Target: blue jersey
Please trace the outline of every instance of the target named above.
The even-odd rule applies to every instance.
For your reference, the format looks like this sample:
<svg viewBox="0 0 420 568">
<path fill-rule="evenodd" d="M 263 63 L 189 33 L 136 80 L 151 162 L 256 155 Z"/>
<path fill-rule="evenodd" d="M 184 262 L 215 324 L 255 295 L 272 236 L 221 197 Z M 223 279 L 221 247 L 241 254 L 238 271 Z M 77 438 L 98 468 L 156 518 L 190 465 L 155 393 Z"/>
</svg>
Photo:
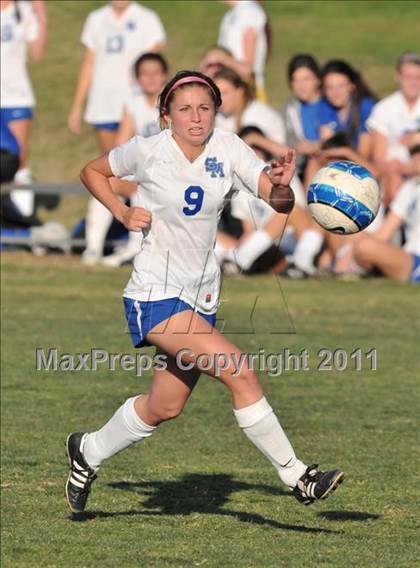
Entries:
<svg viewBox="0 0 420 568">
<path fill-rule="evenodd" d="M 311 141 L 319 141 L 320 118 L 321 118 L 320 112 L 322 104 L 322 99 L 315 102 L 300 102 L 300 115 L 302 126 L 303 131 L 305 139 Z"/>
<path fill-rule="evenodd" d="M 366 122 L 376 102 L 371 98 L 365 97 L 360 101 L 359 120 L 357 132 L 351 134 L 351 125 L 353 108 L 351 109 L 347 118 L 344 122 L 341 122 L 339 115 L 339 110 L 326 100 L 324 98 L 320 104 L 320 124 L 325 125 L 332 129 L 334 133 L 341 132 L 345 132 L 351 136 L 353 144 L 357 146 L 361 134 L 367 132 Z"/>
</svg>

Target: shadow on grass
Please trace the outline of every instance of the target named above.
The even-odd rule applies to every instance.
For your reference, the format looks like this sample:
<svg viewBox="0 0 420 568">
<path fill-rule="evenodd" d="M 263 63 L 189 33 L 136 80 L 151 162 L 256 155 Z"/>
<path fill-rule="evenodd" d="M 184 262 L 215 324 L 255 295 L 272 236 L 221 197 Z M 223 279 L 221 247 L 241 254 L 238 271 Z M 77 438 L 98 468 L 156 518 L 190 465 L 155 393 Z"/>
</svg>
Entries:
<svg viewBox="0 0 420 568">
<path fill-rule="evenodd" d="M 195 513 L 220 515 L 234 518 L 240 521 L 260 525 L 268 526 L 276 529 L 289 530 L 306 533 L 342 534 L 342 531 L 299 525 L 284 524 L 255 513 L 250 513 L 231 510 L 224 507 L 228 502 L 230 497 L 234 492 L 251 490 L 280 497 L 285 496 L 291 496 L 289 492 L 276 487 L 258 484 L 252 484 L 236 481 L 231 475 L 225 474 L 206 475 L 202 474 L 186 474 L 181 479 L 172 481 L 124 482 L 109 483 L 110 488 L 137 493 L 148 498 L 141 505 L 141 509 L 115 512 L 91 511 L 73 516 L 71 520 L 81 522 L 87 521 L 97 518 L 112 518 L 122 516 L 148 516 L 187 515 Z"/>
<path fill-rule="evenodd" d="M 318 517 L 328 520 L 333 521 L 359 521 L 376 520 L 382 517 L 381 515 L 370 513 L 358 511 L 352 511 L 344 510 L 342 511 L 322 511 L 317 513 Z"/>
</svg>

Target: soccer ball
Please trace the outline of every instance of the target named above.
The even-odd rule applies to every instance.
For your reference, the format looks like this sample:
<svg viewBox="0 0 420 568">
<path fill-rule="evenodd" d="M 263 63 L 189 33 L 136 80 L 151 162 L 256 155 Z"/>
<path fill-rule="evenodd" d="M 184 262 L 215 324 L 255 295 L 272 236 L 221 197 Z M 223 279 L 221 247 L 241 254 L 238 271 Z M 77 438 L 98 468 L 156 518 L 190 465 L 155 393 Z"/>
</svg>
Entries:
<svg viewBox="0 0 420 568">
<path fill-rule="evenodd" d="M 375 220 L 380 204 L 380 192 L 378 184 L 372 174 L 365 167 L 350 161 L 342 160 L 331 162 L 316 173 L 309 187 L 307 197 L 309 210 L 316 221 L 324 228 L 334 233 L 343 234 L 352 234 L 363 230 Z"/>
</svg>

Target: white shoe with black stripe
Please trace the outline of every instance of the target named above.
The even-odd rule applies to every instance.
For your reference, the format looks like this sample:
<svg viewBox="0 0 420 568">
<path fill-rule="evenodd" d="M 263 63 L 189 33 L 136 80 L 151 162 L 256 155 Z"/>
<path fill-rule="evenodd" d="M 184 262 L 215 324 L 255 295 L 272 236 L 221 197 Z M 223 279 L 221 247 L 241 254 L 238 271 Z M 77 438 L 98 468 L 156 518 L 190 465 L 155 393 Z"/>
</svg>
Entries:
<svg viewBox="0 0 420 568">
<path fill-rule="evenodd" d="M 344 481 L 344 472 L 337 470 L 322 472 L 317 469 L 318 465 L 315 464 L 308 467 L 306 471 L 298 481 L 297 484 L 293 490 L 293 493 L 297 500 L 305 505 L 309 505 L 320 499 L 325 499 Z"/>
<path fill-rule="evenodd" d="M 87 464 L 83 456 L 83 447 L 87 434 L 77 432 L 69 435 L 66 442 L 66 446 L 70 469 L 65 489 L 67 501 L 70 508 L 73 513 L 80 513 L 84 511 L 91 487 L 92 482 L 97 478 L 94 470 Z"/>
</svg>

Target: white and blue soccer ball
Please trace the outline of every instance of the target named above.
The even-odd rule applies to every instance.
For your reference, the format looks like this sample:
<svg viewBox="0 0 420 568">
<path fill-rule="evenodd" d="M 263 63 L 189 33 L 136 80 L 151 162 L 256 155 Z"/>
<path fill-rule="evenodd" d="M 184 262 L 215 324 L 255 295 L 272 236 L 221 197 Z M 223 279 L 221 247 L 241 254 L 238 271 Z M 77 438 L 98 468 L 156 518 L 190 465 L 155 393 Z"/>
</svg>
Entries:
<svg viewBox="0 0 420 568">
<path fill-rule="evenodd" d="M 343 234 L 351 234 L 361 231 L 370 225 L 375 218 L 379 209 L 381 199 L 379 186 L 375 178 L 365 167 L 350 161 L 341 160 L 331 162 L 317 172 L 309 186 L 307 199 L 309 209 L 313 217 L 323 228 L 334 233 Z"/>
</svg>

